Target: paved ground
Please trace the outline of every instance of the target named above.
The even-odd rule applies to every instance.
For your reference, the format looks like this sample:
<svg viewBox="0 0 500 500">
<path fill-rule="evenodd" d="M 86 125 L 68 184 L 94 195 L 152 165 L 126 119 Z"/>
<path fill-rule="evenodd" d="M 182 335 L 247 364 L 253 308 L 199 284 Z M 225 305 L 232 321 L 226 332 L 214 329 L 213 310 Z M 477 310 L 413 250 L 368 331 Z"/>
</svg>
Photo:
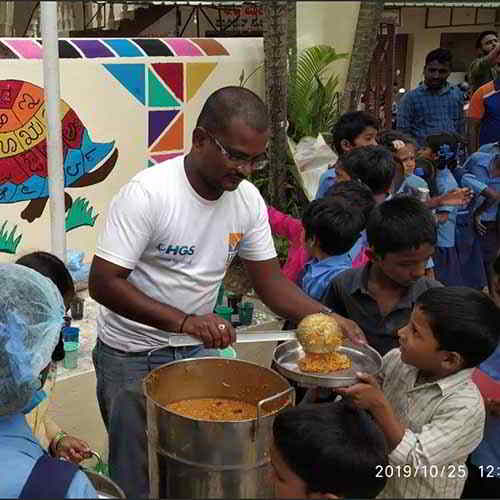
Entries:
<svg viewBox="0 0 500 500">
<path fill-rule="evenodd" d="M 106 432 L 100 416 L 95 392 L 96 382 L 90 359 L 90 352 L 95 342 L 95 318 L 96 308 L 85 292 L 80 295 L 86 298 L 84 321 L 74 323 L 81 327 L 81 335 L 82 351 L 78 369 L 73 372 L 59 367 L 58 378 L 50 412 L 56 422 L 67 432 L 86 440 L 92 448 L 105 458 L 107 454 Z M 235 346 L 239 359 L 248 360 L 269 367 L 271 362 L 272 354 L 275 344 L 268 342 L 262 343 L 242 344 Z M 257 308 L 260 324 L 252 327 L 248 331 L 255 331 L 281 328 L 281 323 L 259 302 Z"/>
</svg>

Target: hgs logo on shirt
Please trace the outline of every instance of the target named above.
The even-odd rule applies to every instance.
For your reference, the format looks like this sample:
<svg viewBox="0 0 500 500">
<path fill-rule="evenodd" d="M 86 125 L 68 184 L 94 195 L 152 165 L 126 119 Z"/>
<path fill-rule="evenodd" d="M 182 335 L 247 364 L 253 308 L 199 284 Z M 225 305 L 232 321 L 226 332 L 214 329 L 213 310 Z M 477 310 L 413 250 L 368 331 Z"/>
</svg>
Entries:
<svg viewBox="0 0 500 500">
<path fill-rule="evenodd" d="M 190 246 L 182 245 L 169 245 L 167 246 L 161 243 L 157 246 L 159 253 L 169 256 L 186 256 L 186 255 L 190 256 L 194 254 L 195 249 L 195 245 Z"/>
</svg>

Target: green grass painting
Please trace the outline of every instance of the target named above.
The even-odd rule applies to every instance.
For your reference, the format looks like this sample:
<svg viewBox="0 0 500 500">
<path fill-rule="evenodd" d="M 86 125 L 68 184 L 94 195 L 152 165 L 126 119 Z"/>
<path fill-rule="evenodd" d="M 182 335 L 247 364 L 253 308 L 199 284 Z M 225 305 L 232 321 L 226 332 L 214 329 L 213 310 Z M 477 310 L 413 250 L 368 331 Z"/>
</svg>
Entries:
<svg viewBox="0 0 500 500">
<path fill-rule="evenodd" d="M 2 225 L 0 229 L 0 252 L 6 253 L 14 255 L 22 238 L 22 233 L 16 236 L 17 226 L 16 224 L 10 232 L 6 228 L 8 221 L 6 220 Z"/>
<path fill-rule="evenodd" d="M 66 216 L 66 233 L 78 227 L 87 226 L 93 227 L 98 214 L 93 215 L 94 207 L 89 206 L 89 202 L 86 198 L 78 197 L 74 201 Z"/>
</svg>

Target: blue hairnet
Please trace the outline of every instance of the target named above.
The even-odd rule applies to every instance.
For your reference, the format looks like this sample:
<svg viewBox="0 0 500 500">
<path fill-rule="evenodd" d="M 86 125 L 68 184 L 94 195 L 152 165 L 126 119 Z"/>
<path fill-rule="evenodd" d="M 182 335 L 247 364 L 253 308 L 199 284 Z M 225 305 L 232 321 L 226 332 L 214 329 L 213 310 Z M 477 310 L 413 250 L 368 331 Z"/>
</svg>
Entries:
<svg viewBox="0 0 500 500">
<path fill-rule="evenodd" d="M 41 371 L 50 363 L 52 354 L 58 341 L 65 311 L 64 302 L 57 288 L 52 281 L 32 269 L 16 264 L 0 264 L 0 416 L 14 414 L 21 411 L 40 387 L 39 376 Z"/>
</svg>

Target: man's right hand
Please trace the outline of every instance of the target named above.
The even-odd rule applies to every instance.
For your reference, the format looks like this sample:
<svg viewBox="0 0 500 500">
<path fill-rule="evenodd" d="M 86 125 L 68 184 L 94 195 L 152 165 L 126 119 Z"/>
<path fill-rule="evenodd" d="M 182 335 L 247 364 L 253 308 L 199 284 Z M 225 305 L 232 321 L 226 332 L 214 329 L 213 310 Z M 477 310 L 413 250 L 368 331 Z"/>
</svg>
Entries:
<svg viewBox="0 0 500 500">
<path fill-rule="evenodd" d="M 236 338 L 236 334 L 234 329 L 230 322 L 213 313 L 203 315 L 193 315 L 188 317 L 184 323 L 182 330 L 182 334 L 187 334 L 198 338 L 202 340 L 206 348 L 224 348 L 235 342 Z"/>
<path fill-rule="evenodd" d="M 342 331 L 345 337 L 351 341 L 356 344 L 368 344 L 367 340 L 363 332 L 357 323 L 349 319 L 335 313 L 331 312 L 330 315 L 336 320 Z"/>
</svg>

